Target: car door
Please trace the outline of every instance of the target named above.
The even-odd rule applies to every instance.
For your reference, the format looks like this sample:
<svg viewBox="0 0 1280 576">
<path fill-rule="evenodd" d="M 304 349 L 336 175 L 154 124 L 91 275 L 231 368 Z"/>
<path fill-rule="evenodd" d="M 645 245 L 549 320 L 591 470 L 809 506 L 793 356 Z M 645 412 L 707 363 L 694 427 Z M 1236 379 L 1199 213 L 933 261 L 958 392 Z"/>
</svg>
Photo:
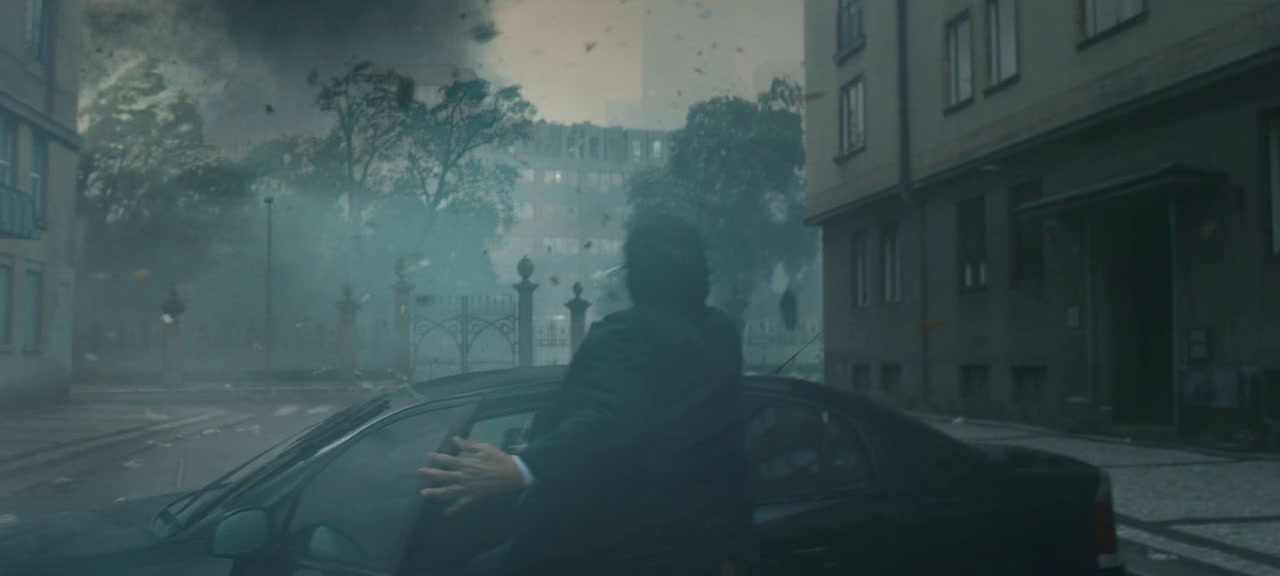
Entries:
<svg viewBox="0 0 1280 576">
<path fill-rule="evenodd" d="M 424 482 L 415 470 L 426 464 L 428 454 L 446 449 L 451 438 L 462 431 L 476 408 L 475 402 L 456 402 L 392 416 L 375 424 L 335 448 L 333 453 L 294 494 L 293 504 L 283 521 L 281 553 L 270 565 L 277 567 L 269 570 L 243 570 L 238 573 L 272 573 L 302 576 L 392 575 L 397 573 L 403 559 L 405 546 L 416 520 L 430 504 L 417 495 Z"/>
<path fill-rule="evenodd" d="M 752 460 L 753 488 L 756 501 L 756 527 L 762 550 L 780 574 L 890 574 L 897 561 L 893 528 L 893 504 L 877 480 L 868 444 L 847 416 L 811 402 L 782 396 L 749 395 L 747 405 L 747 431 Z"/>
</svg>

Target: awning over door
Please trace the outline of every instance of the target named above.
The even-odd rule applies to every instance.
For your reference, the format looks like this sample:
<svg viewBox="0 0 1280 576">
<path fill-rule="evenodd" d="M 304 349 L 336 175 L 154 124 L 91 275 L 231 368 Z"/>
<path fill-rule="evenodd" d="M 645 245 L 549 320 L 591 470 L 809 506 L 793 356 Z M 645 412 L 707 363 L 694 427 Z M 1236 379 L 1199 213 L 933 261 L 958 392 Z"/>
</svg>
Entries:
<svg viewBox="0 0 1280 576">
<path fill-rule="evenodd" d="M 1039 216 L 1085 209 L 1121 200 L 1138 200 L 1187 192 L 1206 193 L 1219 189 L 1227 180 L 1227 174 L 1175 164 L 1168 164 L 1150 171 L 1130 174 L 1061 194 L 1056 195 L 1022 205 L 1016 209 L 1019 216 Z"/>
</svg>

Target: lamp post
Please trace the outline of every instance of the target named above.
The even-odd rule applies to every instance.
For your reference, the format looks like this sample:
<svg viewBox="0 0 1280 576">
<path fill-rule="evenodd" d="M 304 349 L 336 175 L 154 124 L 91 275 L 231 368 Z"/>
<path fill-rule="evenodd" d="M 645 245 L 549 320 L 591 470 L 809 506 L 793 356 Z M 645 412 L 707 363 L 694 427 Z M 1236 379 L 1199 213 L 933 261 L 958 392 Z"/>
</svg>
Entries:
<svg viewBox="0 0 1280 576">
<path fill-rule="evenodd" d="M 267 244 L 266 273 L 266 299 L 265 316 L 266 332 L 264 338 L 266 376 L 268 391 L 271 387 L 272 373 L 272 336 L 273 332 L 272 317 L 272 208 L 274 200 L 270 195 L 262 199 L 267 209 Z"/>
</svg>

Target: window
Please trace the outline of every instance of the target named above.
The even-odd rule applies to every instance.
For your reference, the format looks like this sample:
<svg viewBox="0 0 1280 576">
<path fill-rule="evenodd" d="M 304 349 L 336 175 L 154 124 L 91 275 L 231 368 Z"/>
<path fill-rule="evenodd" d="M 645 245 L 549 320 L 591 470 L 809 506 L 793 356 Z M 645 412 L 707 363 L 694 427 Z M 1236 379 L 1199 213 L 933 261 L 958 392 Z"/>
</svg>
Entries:
<svg viewBox="0 0 1280 576">
<path fill-rule="evenodd" d="M 30 193 L 34 200 L 37 219 L 43 221 L 45 212 L 45 188 L 47 168 L 47 141 L 43 136 L 34 135 L 32 145 L 32 152 L 30 158 L 30 170 L 29 177 Z"/>
<path fill-rule="evenodd" d="M 516 203 L 514 209 L 515 215 L 522 220 L 532 220 L 534 217 L 534 205 L 531 203 L 520 202 L 522 203 Z"/>
<path fill-rule="evenodd" d="M 544 182 L 548 184 L 555 183 L 559 183 L 562 181 L 563 175 L 560 170 L 548 170 L 544 172 Z"/>
<path fill-rule="evenodd" d="M 862 44 L 864 38 L 863 33 L 862 10 L 861 3 L 856 0 L 840 0 L 838 5 L 837 26 L 837 48 L 838 54 L 850 52 Z"/>
<path fill-rule="evenodd" d="M 1043 222 L 1042 218 L 1022 218 L 1017 215 L 1018 207 L 1042 198 L 1041 182 L 1037 181 L 1013 187 L 1010 191 L 1009 200 L 1011 240 L 1010 238 L 1011 282 L 1015 285 L 1028 282 L 1042 281 L 1044 272 L 1044 253 Z"/>
<path fill-rule="evenodd" d="M 517 454 L 521 452 L 531 438 L 533 422 L 536 412 L 532 411 L 527 411 L 477 420 L 472 424 L 470 434 L 466 436 L 471 442 L 492 444 L 511 454 Z"/>
<path fill-rule="evenodd" d="M 773 398 L 748 399 L 748 437 L 753 465 L 754 496 L 758 499 L 771 499 L 818 494 L 827 491 L 865 487 L 870 479 L 867 456 L 852 425 L 842 417 L 813 406 Z"/>
<path fill-rule="evenodd" d="M 12 345 L 13 297 L 14 280 L 13 275 L 13 266 L 11 261 L 0 260 L 0 348 L 6 348 Z"/>
<path fill-rule="evenodd" d="M 596 160 L 600 159 L 600 141 L 599 137 L 591 137 L 589 141 L 589 149 L 590 159 Z"/>
<path fill-rule="evenodd" d="M 1012 400 L 1020 402 L 1033 402 L 1038 401 L 1042 398 L 1047 372 L 1046 368 L 1041 366 L 1014 366 L 1012 370 Z"/>
<path fill-rule="evenodd" d="M 16 150 L 16 126 L 12 118 L 0 111 L 0 185 L 15 185 L 16 175 L 14 171 L 14 166 Z"/>
<path fill-rule="evenodd" d="M 988 370 L 986 366 L 961 366 L 960 371 L 960 396 L 962 399 L 975 400 L 984 400 L 989 398 L 989 387 Z"/>
<path fill-rule="evenodd" d="M 854 390 L 863 391 L 868 391 L 871 387 L 870 365 L 859 363 L 853 365 L 852 376 L 852 386 Z"/>
<path fill-rule="evenodd" d="M 1145 0 L 1081 0 L 1083 32 L 1086 38 L 1092 38 L 1102 33 L 1133 20 L 1145 12 Z"/>
<path fill-rule="evenodd" d="M 852 242 L 852 282 L 853 302 L 855 306 L 864 306 L 870 303 L 869 254 L 869 247 L 867 238 L 864 233 L 855 237 Z"/>
<path fill-rule="evenodd" d="M 536 181 L 535 171 L 533 169 L 524 169 L 519 169 L 520 181 L 523 183 L 532 183 Z"/>
<path fill-rule="evenodd" d="M 884 298 L 886 302 L 897 302 L 901 300 L 901 273 L 900 250 L 896 226 L 885 229 L 882 233 L 882 272 L 884 280 Z"/>
<path fill-rule="evenodd" d="M 1017 76 L 1018 62 L 1016 0 L 987 0 L 988 69 L 989 85 L 994 86 Z"/>
<path fill-rule="evenodd" d="M 958 228 L 959 284 L 962 291 L 983 290 L 987 283 L 987 277 L 985 243 L 985 205 L 984 198 L 980 196 L 961 202 L 958 206 Z"/>
<path fill-rule="evenodd" d="M 863 104 L 863 81 L 859 78 L 842 87 L 840 103 L 841 135 L 840 148 L 842 154 L 849 154 L 862 148 L 865 144 L 865 112 Z"/>
<path fill-rule="evenodd" d="M 615 187 L 622 187 L 624 183 L 624 177 L 622 173 L 612 173 L 611 177 L 612 181 L 612 185 Z"/>
<path fill-rule="evenodd" d="M 414 471 L 427 463 L 426 456 L 442 447 L 453 426 L 469 414 L 471 406 L 462 406 L 416 414 L 395 421 L 356 439 L 322 469 L 299 495 L 289 531 L 296 538 L 304 537 L 306 531 L 318 525 L 328 526 L 350 539 L 355 548 L 351 557 L 324 559 L 380 573 L 393 574 L 400 560 L 397 548 L 403 534 L 409 531 L 419 509 L 417 490 L 421 488 L 421 479 Z"/>
<path fill-rule="evenodd" d="M 881 390 L 885 393 L 890 393 L 899 390 L 901 386 L 901 366 L 898 364 L 885 364 L 881 366 Z"/>
<path fill-rule="evenodd" d="M 639 162 L 642 160 L 643 150 L 643 145 L 641 141 L 637 140 L 631 140 L 631 157 L 633 162 Z"/>
<path fill-rule="evenodd" d="M 596 172 L 586 172 L 586 185 L 594 187 L 600 185 L 600 173 Z"/>
<path fill-rule="evenodd" d="M 1273 255 L 1280 255 L 1280 114 L 1270 119 L 1268 132 L 1269 152 L 1269 168 L 1268 175 L 1270 192 L 1271 224 L 1271 236 Z"/>
<path fill-rule="evenodd" d="M 26 282 L 24 287 L 26 300 L 25 304 L 26 322 L 24 336 L 24 351 L 39 351 L 43 338 L 43 276 L 41 270 L 28 269 L 25 276 Z"/>
<path fill-rule="evenodd" d="M 661 141 L 652 141 L 652 160 L 657 161 L 661 161 L 663 152 L 662 143 Z"/>
<path fill-rule="evenodd" d="M 578 172 L 574 171 L 570 171 L 565 174 L 565 178 L 566 184 L 572 187 L 576 187 L 578 184 Z"/>
<path fill-rule="evenodd" d="M 26 44 L 28 52 L 32 57 L 44 63 L 48 59 L 53 19 L 52 0 L 27 0 L 26 39 Z"/>
<path fill-rule="evenodd" d="M 947 42 L 947 68 L 948 106 L 956 106 L 971 100 L 973 95 L 972 68 L 972 37 L 971 22 L 967 11 L 947 22 L 946 28 Z"/>
</svg>

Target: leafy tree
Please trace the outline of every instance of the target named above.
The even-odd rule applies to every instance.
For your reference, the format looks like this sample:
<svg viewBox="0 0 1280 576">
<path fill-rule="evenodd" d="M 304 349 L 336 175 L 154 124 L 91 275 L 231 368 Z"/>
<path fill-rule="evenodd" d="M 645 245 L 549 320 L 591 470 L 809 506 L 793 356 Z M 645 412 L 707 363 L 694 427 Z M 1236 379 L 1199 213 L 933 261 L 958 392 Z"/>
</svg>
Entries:
<svg viewBox="0 0 1280 576">
<path fill-rule="evenodd" d="M 628 182 L 628 199 L 635 213 L 662 211 L 679 215 L 697 224 L 708 236 L 708 252 L 712 262 L 714 287 L 722 296 L 747 298 L 781 265 L 787 274 L 794 275 L 809 263 L 816 248 L 816 235 L 802 224 L 804 155 L 799 86 L 777 80 L 768 92 L 760 96 L 756 102 L 734 97 L 719 97 L 693 105 L 687 115 L 686 126 L 672 134 L 672 157 L 665 167 L 634 175 Z"/>
<path fill-rule="evenodd" d="M 188 280 L 192 275 L 209 266 L 217 245 L 235 242 L 243 220 L 236 212 L 250 200 L 251 173 L 204 143 L 203 121 L 190 95 L 169 86 L 152 59 L 128 68 L 84 109 L 85 143 L 79 162 L 78 183 L 82 198 L 77 207 L 84 224 L 83 260 L 97 272 L 118 275 L 142 269 L 154 271 L 175 280 Z"/>
</svg>

